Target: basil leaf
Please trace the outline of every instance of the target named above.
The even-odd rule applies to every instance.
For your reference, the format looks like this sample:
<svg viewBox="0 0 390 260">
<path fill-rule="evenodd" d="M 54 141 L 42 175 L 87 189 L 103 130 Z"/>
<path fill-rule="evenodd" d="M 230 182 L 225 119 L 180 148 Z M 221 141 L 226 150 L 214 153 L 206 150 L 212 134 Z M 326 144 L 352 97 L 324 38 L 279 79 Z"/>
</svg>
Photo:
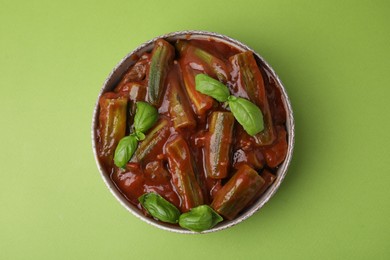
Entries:
<svg viewBox="0 0 390 260">
<path fill-rule="evenodd" d="M 249 135 L 253 136 L 260 132 L 264 129 L 263 115 L 259 107 L 254 104 L 246 99 L 233 96 L 229 96 L 228 101 L 229 106 L 231 111 L 238 122 L 242 125 L 245 130 Z"/>
<path fill-rule="evenodd" d="M 179 219 L 179 225 L 184 228 L 197 232 L 200 232 L 211 228 L 215 226 L 219 222 L 223 221 L 223 218 L 210 207 L 207 205 L 203 205 L 193 208 L 188 212 L 181 215 Z"/>
<path fill-rule="evenodd" d="M 139 197 L 138 200 L 145 209 L 155 218 L 164 222 L 173 223 L 177 223 L 180 215 L 180 212 L 173 204 L 166 200 L 161 196 L 155 193 L 146 193 Z"/>
<path fill-rule="evenodd" d="M 123 168 L 131 158 L 136 150 L 138 145 L 138 141 L 134 135 L 130 135 L 121 139 L 118 144 L 115 151 L 114 158 L 114 162 L 116 166 Z"/>
<path fill-rule="evenodd" d="M 205 74 L 197 74 L 195 78 L 196 86 L 196 90 L 202 93 L 212 97 L 220 102 L 224 102 L 228 100 L 229 94 L 229 90 L 224 84 L 213 78 L 208 76 Z"/>
<path fill-rule="evenodd" d="M 137 140 L 139 141 L 143 141 L 146 137 L 144 133 L 140 132 L 136 132 L 134 133 Z"/>
<path fill-rule="evenodd" d="M 134 124 L 135 132 L 140 132 L 144 133 L 152 127 L 156 122 L 158 118 L 158 112 L 156 108 L 149 104 L 145 102 L 139 101 L 140 102 L 136 102 L 136 113 L 134 119 Z"/>
</svg>

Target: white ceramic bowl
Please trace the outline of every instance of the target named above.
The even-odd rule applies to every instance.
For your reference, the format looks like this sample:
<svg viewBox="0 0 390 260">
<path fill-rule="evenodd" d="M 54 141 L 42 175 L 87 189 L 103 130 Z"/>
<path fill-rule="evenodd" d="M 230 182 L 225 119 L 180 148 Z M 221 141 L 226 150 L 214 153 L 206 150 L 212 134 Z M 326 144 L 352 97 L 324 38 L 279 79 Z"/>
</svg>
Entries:
<svg viewBox="0 0 390 260">
<path fill-rule="evenodd" d="M 244 44 L 227 36 L 204 31 L 180 31 L 160 36 L 142 44 L 121 60 L 108 76 L 101 89 L 93 112 L 92 127 L 92 142 L 93 150 L 96 162 L 101 175 L 108 188 L 111 192 L 125 208 L 137 217 L 146 222 L 159 228 L 173 232 L 191 234 L 196 232 L 191 231 L 175 226 L 154 220 L 143 215 L 139 209 L 125 199 L 125 198 L 118 190 L 110 178 L 109 174 L 104 169 L 97 158 L 96 141 L 96 130 L 98 123 L 98 115 L 99 107 L 98 100 L 103 93 L 113 90 L 115 86 L 119 81 L 125 71 L 136 62 L 137 58 L 146 52 L 150 52 L 153 48 L 153 43 L 158 39 L 162 38 L 168 41 L 173 42 L 179 39 L 212 39 L 235 47 L 239 50 L 245 51 L 249 50 L 253 52 L 259 65 L 276 80 L 276 86 L 281 91 L 281 95 L 287 115 L 287 119 L 286 123 L 288 143 L 288 149 L 286 157 L 284 161 L 278 168 L 276 174 L 276 179 L 261 197 L 251 206 L 241 213 L 233 220 L 226 220 L 220 223 L 211 229 L 201 232 L 202 233 L 214 232 L 228 228 L 241 222 L 251 216 L 262 207 L 276 192 L 284 178 L 291 160 L 294 144 L 294 120 L 290 102 L 285 89 L 279 78 L 269 64 L 255 51 Z"/>
</svg>

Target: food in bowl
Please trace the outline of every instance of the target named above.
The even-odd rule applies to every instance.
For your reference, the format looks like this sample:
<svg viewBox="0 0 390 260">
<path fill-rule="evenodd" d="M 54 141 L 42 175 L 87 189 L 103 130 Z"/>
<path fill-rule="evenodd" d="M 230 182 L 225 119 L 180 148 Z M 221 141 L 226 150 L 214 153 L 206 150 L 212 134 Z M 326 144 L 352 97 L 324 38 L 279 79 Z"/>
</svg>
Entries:
<svg viewBox="0 0 390 260">
<path fill-rule="evenodd" d="M 257 62 L 254 53 L 212 38 L 193 39 L 189 37 L 172 41 L 162 38 L 155 40 L 152 50 L 139 56 L 134 64 L 130 66 L 113 89 L 102 94 L 99 99 L 97 128 L 95 133 L 96 153 L 100 164 L 122 195 L 146 216 L 169 225 L 177 225 L 196 232 L 201 232 L 212 228 L 219 223 L 233 220 L 259 199 L 275 180 L 278 169 L 285 159 L 289 149 L 286 121 L 287 115 L 281 91 L 274 77 Z"/>
</svg>

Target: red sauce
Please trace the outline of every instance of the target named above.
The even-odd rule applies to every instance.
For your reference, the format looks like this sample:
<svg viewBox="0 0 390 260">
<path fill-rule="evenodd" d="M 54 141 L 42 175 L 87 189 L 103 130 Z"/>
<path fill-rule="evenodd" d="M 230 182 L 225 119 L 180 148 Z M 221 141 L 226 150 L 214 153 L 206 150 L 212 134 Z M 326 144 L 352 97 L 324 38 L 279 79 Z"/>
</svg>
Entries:
<svg viewBox="0 0 390 260">
<path fill-rule="evenodd" d="M 230 111 L 227 107 L 209 97 L 205 97 L 196 92 L 191 92 L 196 74 L 203 73 L 220 80 L 229 87 L 231 94 L 249 99 L 251 98 L 242 84 L 238 80 L 240 71 L 232 62 L 231 57 L 239 53 L 237 49 L 226 44 L 210 40 L 184 40 L 180 43 L 170 42 L 176 49 L 176 54 L 169 66 L 164 85 L 164 94 L 158 110 L 159 114 L 159 121 L 157 125 L 162 128 L 154 132 L 154 127 L 144 134 L 153 135 L 158 139 L 155 145 L 139 160 L 135 155 L 123 170 L 110 163 L 106 163 L 107 158 L 112 161 L 112 155 L 99 158 L 107 171 L 111 173 L 111 179 L 126 199 L 141 209 L 138 199 L 143 193 L 156 192 L 184 211 L 188 210 L 189 204 L 178 189 L 177 184 L 178 180 L 172 177 L 172 171 L 187 171 L 191 168 L 195 177 L 195 181 L 201 190 L 201 200 L 203 204 L 211 204 L 216 195 L 238 169 L 249 166 L 265 179 L 263 187 L 257 192 L 256 197 L 260 195 L 275 179 L 274 173 L 287 154 L 286 114 L 279 89 L 275 80 L 262 67 L 256 66 L 259 70 L 254 73 L 257 80 L 261 80 L 265 90 L 265 102 L 272 117 L 272 130 L 275 137 L 271 144 L 263 145 L 259 144 L 254 137 L 249 136 L 237 122 L 234 123 L 231 145 L 228 152 L 229 160 L 227 177 L 220 179 L 210 178 L 206 171 L 205 162 L 206 156 L 204 146 L 209 136 L 209 116 L 215 111 Z M 128 110 L 126 122 L 126 134 L 131 133 L 136 101 L 148 101 L 148 73 L 152 55 L 148 53 L 141 56 L 135 64 L 125 73 L 115 89 L 108 97 L 128 96 Z M 167 145 L 179 136 L 187 144 L 190 158 L 182 158 L 183 162 L 169 161 L 167 157 Z M 207 53 L 211 56 L 199 57 L 193 49 Z M 100 133 L 102 129 L 97 129 L 98 147 L 102 147 Z M 107 121 L 102 114 L 99 118 L 103 124 Z M 188 43 L 191 48 L 179 47 Z M 264 101 L 252 101 L 263 105 Z M 183 108 L 182 112 L 177 112 L 177 108 Z M 116 145 L 120 136 L 116 136 Z M 138 150 L 143 145 L 141 141 Z"/>
</svg>

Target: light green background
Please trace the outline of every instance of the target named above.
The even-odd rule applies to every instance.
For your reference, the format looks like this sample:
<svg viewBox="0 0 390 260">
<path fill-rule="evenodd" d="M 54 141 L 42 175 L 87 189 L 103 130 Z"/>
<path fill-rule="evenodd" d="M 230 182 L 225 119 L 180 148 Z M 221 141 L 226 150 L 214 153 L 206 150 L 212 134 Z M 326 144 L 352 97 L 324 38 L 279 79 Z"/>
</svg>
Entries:
<svg viewBox="0 0 390 260">
<path fill-rule="evenodd" d="M 218 1 L 214 0 L 180 1 L 10 1 L 0 0 L 0 185 L 0 259 L 390 259 L 390 200 L 389 133 L 390 5 L 388 1 Z M 214 31 L 236 38 L 258 51 L 275 69 L 284 83 L 291 98 L 296 119 L 296 148 L 288 175 L 278 192 L 262 210 L 243 223 L 228 230 L 206 235 L 182 235 L 160 230 L 141 221 L 126 211 L 108 191 L 97 170 L 91 149 L 90 128 L 93 108 L 99 91 L 106 77 L 119 60 L 138 45 L 158 35 L 183 29 L 196 29 Z"/>
</svg>

